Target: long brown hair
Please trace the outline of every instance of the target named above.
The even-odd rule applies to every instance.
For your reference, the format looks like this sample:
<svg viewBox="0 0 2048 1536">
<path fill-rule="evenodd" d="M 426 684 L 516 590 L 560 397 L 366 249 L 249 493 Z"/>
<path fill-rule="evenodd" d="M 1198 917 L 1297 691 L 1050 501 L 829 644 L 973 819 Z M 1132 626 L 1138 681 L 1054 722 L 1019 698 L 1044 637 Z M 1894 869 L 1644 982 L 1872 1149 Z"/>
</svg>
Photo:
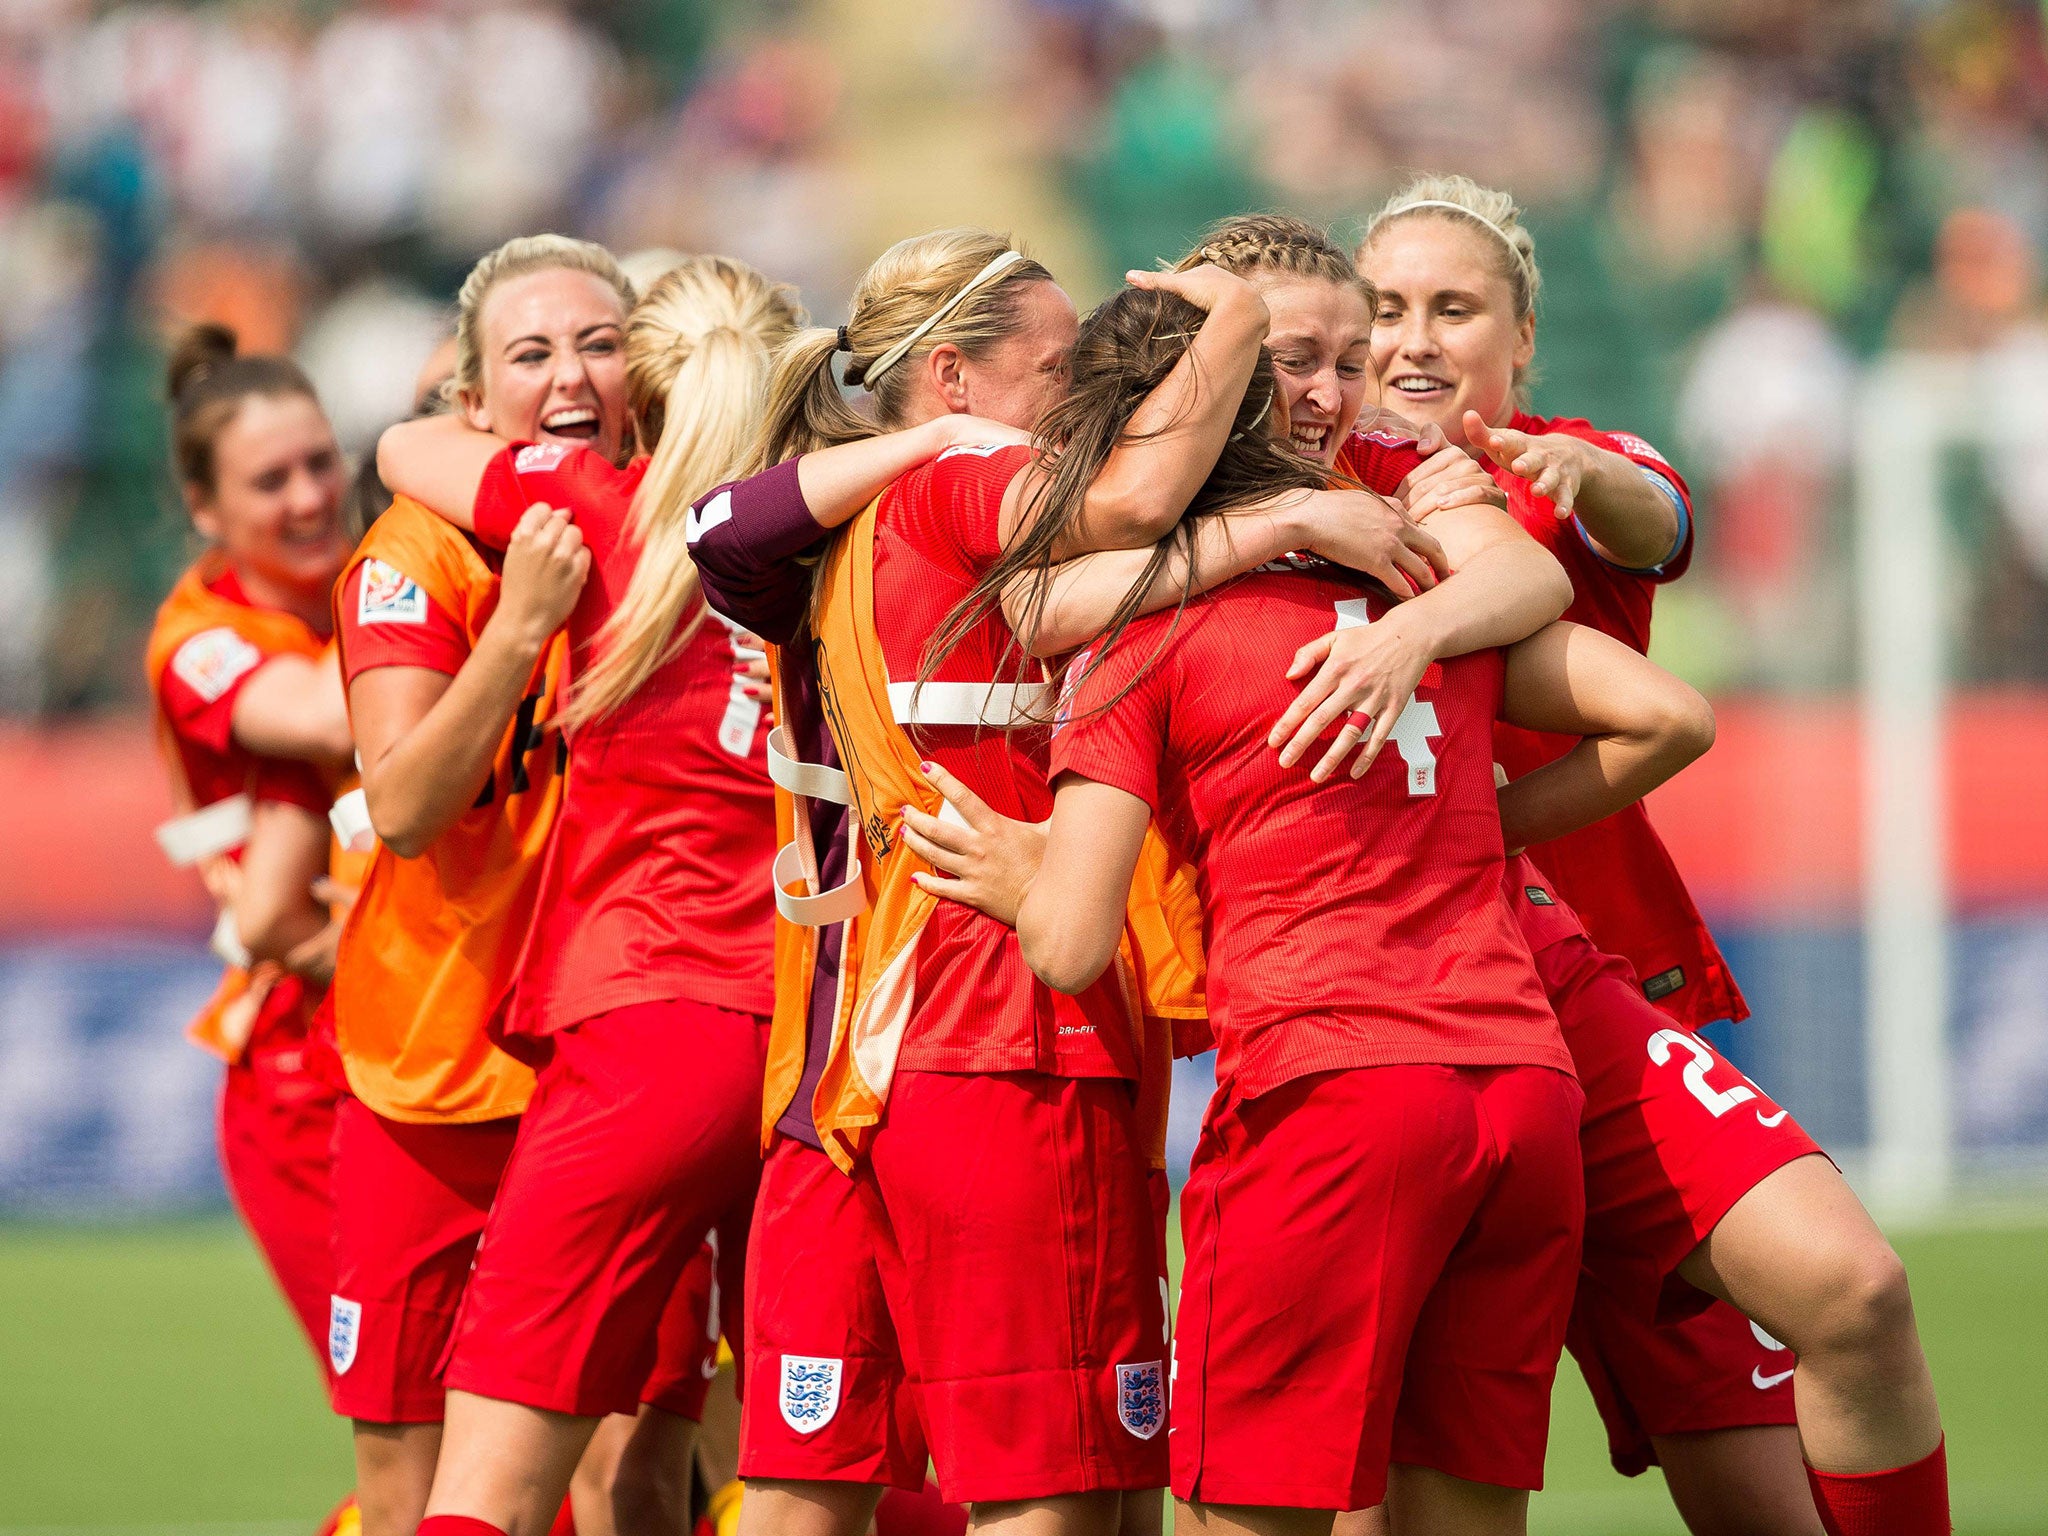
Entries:
<svg viewBox="0 0 2048 1536">
<path fill-rule="evenodd" d="M 1017 643 L 1028 647 L 1049 590 L 1055 555 L 1081 521 L 1087 491 L 1117 447 L 1135 441 L 1130 418 L 1179 363 L 1206 318 L 1199 306 L 1161 290 L 1126 289 L 1097 307 L 1082 323 L 1073 356 L 1071 393 L 1043 417 L 1038 429 L 1039 465 L 1046 477 L 1033 493 L 1033 520 L 940 625 L 927 644 L 921 676 L 926 679 L 975 626 L 1000 609 L 1005 590 L 1020 579 L 1030 582 L 1026 618 Z M 1274 434 L 1269 420 L 1278 392 L 1264 349 L 1238 408 L 1229 438 L 1179 524 L 1157 544 L 1144 572 L 1118 607 L 1105 634 L 1113 641 L 1137 614 L 1143 596 L 1179 548 L 1190 553 L 1194 519 L 1229 512 L 1285 489 L 1322 489 L 1329 473 Z"/>
</svg>

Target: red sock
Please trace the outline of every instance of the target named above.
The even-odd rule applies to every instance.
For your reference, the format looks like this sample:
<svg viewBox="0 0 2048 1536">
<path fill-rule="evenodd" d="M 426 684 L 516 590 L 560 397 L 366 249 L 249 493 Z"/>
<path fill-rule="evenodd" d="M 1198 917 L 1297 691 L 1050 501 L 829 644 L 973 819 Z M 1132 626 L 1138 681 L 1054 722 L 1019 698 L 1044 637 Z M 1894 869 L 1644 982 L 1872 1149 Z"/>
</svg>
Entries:
<svg viewBox="0 0 2048 1536">
<path fill-rule="evenodd" d="M 1949 1536 L 1952 1531 L 1944 1441 L 1922 1460 L 1898 1469 L 1865 1473 L 1830 1473 L 1807 1467 L 1807 1477 L 1827 1536 Z"/>
<path fill-rule="evenodd" d="M 416 1536 L 506 1536 L 505 1532 L 488 1521 L 471 1516 L 442 1514 L 425 1516 L 417 1528 Z"/>
</svg>

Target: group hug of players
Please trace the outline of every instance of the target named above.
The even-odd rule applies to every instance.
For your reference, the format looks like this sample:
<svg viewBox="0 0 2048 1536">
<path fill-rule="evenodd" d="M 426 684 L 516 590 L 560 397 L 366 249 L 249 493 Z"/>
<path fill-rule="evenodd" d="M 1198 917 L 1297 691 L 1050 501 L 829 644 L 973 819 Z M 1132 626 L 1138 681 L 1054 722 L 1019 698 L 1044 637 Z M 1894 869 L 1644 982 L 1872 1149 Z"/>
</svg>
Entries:
<svg viewBox="0 0 2048 1536">
<path fill-rule="evenodd" d="M 229 1061 L 220 1130 L 228 1183 L 352 1419 L 366 1536 L 543 1536 L 568 1508 L 586 1535 L 675 1533 L 719 1333 L 739 1356 L 741 1536 L 863 1536 L 886 1492 L 924 1487 L 1019 1536 L 1157 1534 L 1169 1486 L 1185 1528 L 1227 1533 L 1516 1533 L 1541 1477 L 1554 1369 L 1569 1344 L 1594 1391 L 1623 1472 L 1658 1463 L 1694 1532 L 1909 1536 L 1949 1530 L 1941 1424 L 1901 1265 L 1830 1162 L 1779 1106 L 1695 1032 L 1747 1009 L 1638 800 L 1711 744 L 1705 702 L 1645 659 L 1654 590 L 1689 564 L 1693 514 L 1682 478 L 1643 440 L 1521 408 L 1536 349 L 1537 258 L 1511 197 L 1456 178 L 1423 178 L 1379 211 L 1355 254 L 1295 218 L 1242 216 L 1081 318 L 1050 272 L 998 234 L 947 229 L 893 245 L 859 279 L 844 326 L 811 328 L 793 290 L 733 259 L 684 256 L 636 289 L 607 251 L 551 235 L 511 241 L 462 286 L 446 406 L 387 431 L 376 454 L 389 510 L 345 532 L 342 456 L 306 378 L 203 328 L 173 358 L 174 468 L 206 549 L 163 606 L 148 663 L 180 813 L 160 839 L 219 899 L 229 972 L 194 1032 Z M 1169 1343 L 1163 1133 L 1172 1057 L 1215 1048 L 1217 1078 L 1179 1210 L 1186 1258 Z"/>
</svg>

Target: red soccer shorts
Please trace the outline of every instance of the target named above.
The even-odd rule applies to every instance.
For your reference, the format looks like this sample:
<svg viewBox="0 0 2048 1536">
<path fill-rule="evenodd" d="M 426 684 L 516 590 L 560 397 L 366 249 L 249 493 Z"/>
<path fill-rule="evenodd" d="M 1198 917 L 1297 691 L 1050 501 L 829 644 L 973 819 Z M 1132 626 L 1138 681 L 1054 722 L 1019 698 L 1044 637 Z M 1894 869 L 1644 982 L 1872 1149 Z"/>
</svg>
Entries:
<svg viewBox="0 0 2048 1536">
<path fill-rule="evenodd" d="M 924 1487 L 927 1448 L 876 1263 L 877 1227 L 869 1203 L 822 1151 L 789 1137 L 777 1137 L 764 1167 L 747 1254 L 747 1320 L 739 1470 L 741 1477 L 882 1484 L 913 1491 Z"/>
<path fill-rule="evenodd" d="M 662 1314 L 657 1331 L 656 1363 L 640 1394 L 642 1403 L 701 1423 L 709 1385 L 717 1373 L 718 1344 L 725 1319 L 732 1315 L 726 1299 L 727 1284 L 738 1281 L 740 1273 L 723 1258 L 724 1233 L 715 1230 L 687 1265 Z M 734 1244 L 744 1264 L 744 1236 Z"/>
<path fill-rule="evenodd" d="M 1652 1437 L 1739 1428 L 1796 1424 L 1792 1352 L 1726 1303 L 1720 1301 L 1675 1323 L 1654 1324 L 1624 1306 L 1592 1271 L 1582 1270 L 1566 1340 L 1606 1426 L 1612 1463 L 1621 1474 L 1632 1477 L 1659 1463 Z"/>
<path fill-rule="evenodd" d="M 326 1340 L 333 1270 L 331 1250 L 332 1212 L 329 1165 L 337 1095 L 310 1067 L 306 1037 L 296 1029 L 260 1030 L 243 1061 L 227 1068 L 219 1107 L 219 1147 L 225 1185 L 331 1382 Z"/>
<path fill-rule="evenodd" d="M 1602 953 L 1584 937 L 1571 937 L 1536 952 L 1536 963 L 1587 1097 L 1581 1135 L 1587 1182 L 1586 1264 L 1618 1300 L 1643 1317 L 1672 1320 L 1706 1305 L 1705 1296 L 1675 1276 L 1678 1266 L 1745 1194 L 1780 1166 L 1820 1150 L 1786 1112 L 1699 1037 L 1679 1027 L 1643 997 L 1626 962 Z"/>
<path fill-rule="evenodd" d="M 1166 1336 L 1146 1161 L 1134 1138 L 1132 1086 L 1122 1081 L 1025 1073 L 974 1075 L 904 1072 L 893 1083 L 888 1113 L 857 1181 L 876 1218 L 878 1267 L 944 1497 L 950 1503 L 1016 1500 L 1107 1489 L 1157 1488 L 1166 1482 Z"/>
<path fill-rule="evenodd" d="M 1221 1088 L 1210 1106 L 1181 1203 L 1186 1252 L 1175 1344 L 1173 1492 L 1206 1503 L 1345 1510 L 1381 1503 L 1390 1461 L 1431 1467 L 1462 1479 L 1518 1488 L 1540 1487 L 1552 1387 L 1578 1267 L 1584 1202 L 1577 1138 L 1582 1093 L 1570 1076 L 1547 1068 L 1404 1065 L 1314 1073 L 1246 1101 Z"/>
<path fill-rule="evenodd" d="M 1588 1096 L 1582 1130 L 1588 1198 L 1585 1268 L 1567 1339 L 1605 1420 L 1615 1465 L 1630 1476 L 1656 1462 L 1650 1436 L 1794 1423 L 1789 1353 L 1730 1306 L 1707 1298 L 1677 1276 L 1677 1267 L 1741 1198 L 1777 1168 L 1820 1149 L 1780 1106 L 1697 1036 L 1678 1028 L 1643 996 L 1626 964 L 1576 936 L 1537 950 L 1536 962 Z"/>
<path fill-rule="evenodd" d="M 383 1118 L 350 1096 L 338 1108 L 333 1145 L 335 1282 L 328 1336 L 334 1410 L 352 1419 L 381 1424 L 441 1422 L 444 1394 L 439 1375 L 476 1248 L 519 1127 L 516 1116 L 471 1124 L 407 1124 Z"/>
<path fill-rule="evenodd" d="M 555 1033 L 490 1216 L 462 1305 L 445 1378 L 449 1388 L 578 1416 L 634 1412 L 656 1370 L 661 1320 L 692 1257 L 721 1220 L 741 1226 L 759 1178 L 758 1137 L 766 1020 L 678 999 L 612 1009 Z"/>
</svg>

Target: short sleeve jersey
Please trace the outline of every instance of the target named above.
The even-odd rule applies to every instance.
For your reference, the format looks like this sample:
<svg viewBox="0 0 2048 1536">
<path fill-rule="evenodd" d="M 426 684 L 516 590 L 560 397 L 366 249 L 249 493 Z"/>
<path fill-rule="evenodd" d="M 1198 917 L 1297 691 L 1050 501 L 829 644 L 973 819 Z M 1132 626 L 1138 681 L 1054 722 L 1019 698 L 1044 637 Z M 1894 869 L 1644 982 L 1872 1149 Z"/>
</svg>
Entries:
<svg viewBox="0 0 2048 1536">
<path fill-rule="evenodd" d="M 256 755 L 233 740 L 233 711 L 241 691 L 262 666 L 283 652 L 266 653 L 256 642 L 230 626 L 202 630 L 184 640 L 171 657 L 158 682 L 158 707 L 167 725 L 194 805 L 202 807 L 244 792 L 253 799 L 293 804 L 324 818 L 334 795 L 327 776 L 307 762 Z M 241 606 L 253 606 L 230 567 L 205 582 L 213 596 Z"/>
<path fill-rule="evenodd" d="M 1339 446 L 1334 465 L 1336 470 L 1383 497 L 1395 495 L 1404 480 L 1425 461 L 1413 436 L 1382 428 L 1364 432 L 1354 432 Z"/>
<path fill-rule="evenodd" d="M 772 1011 L 774 800 L 766 769 L 767 712 L 741 688 L 735 632 L 698 602 L 685 645 L 616 710 L 573 731 L 570 773 L 555 837 L 548 848 L 535 926 L 523 964 L 509 1031 L 545 1034 L 610 1008 L 677 997 L 759 1015 Z M 505 548 L 527 507 L 537 502 L 570 510 L 592 555 L 591 571 L 567 628 L 577 666 L 587 665 L 591 643 L 625 596 L 639 557 L 628 519 L 646 461 L 621 470 L 592 450 L 549 443 L 511 446 L 491 460 L 473 507 L 477 536 L 487 547 Z"/>
<path fill-rule="evenodd" d="M 1208 926 L 1208 1000 L 1219 1049 L 1218 1076 L 1249 1097 L 1311 1072 L 1388 1064 L 1537 1065 L 1572 1070 L 1519 928 L 1502 894 L 1504 859 L 1491 765 L 1491 733 L 1503 688 L 1504 660 L 1492 650 L 1433 664 L 1404 711 L 1394 737 L 1364 777 L 1314 785 L 1303 765 L 1282 769 L 1266 735 L 1296 691 L 1284 676 L 1296 648 L 1335 626 L 1373 621 L 1386 610 L 1379 591 L 1329 567 L 1255 572 L 1205 595 L 1179 616 L 1159 613 L 1131 624 L 1098 666 L 1077 657 L 1052 750 L 1052 768 L 1116 787 L 1145 800 L 1174 850 L 1194 865 Z"/>
<path fill-rule="evenodd" d="M 1682 576 L 1689 567 L 1693 545 L 1690 494 L 1682 476 L 1649 443 L 1632 435 L 1601 432 L 1582 419 L 1540 418 L 1517 412 L 1511 423 L 1512 429 L 1533 435 L 1564 433 L 1623 456 L 1643 470 L 1676 503 L 1682 525 L 1679 546 L 1669 559 L 1655 568 L 1638 571 L 1615 564 L 1596 551 L 1576 517 L 1558 519 L 1553 501 L 1535 494 L 1528 482 L 1487 460 L 1486 465 L 1508 497 L 1510 513 L 1563 564 L 1573 581 L 1574 599 L 1564 618 L 1602 630 L 1643 653 L 1648 649 L 1652 605 L 1656 586 Z"/>
<path fill-rule="evenodd" d="M 434 601 L 412 577 L 382 558 L 371 557 L 347 572 L 336 608 L 347 637 L 345 649 L 346 681 L 351 683 L 367 671 L 390 666 L 414 666 L 454 677 L 470 655 L 470 643 L 459 618 Z M 485 552 L 486 562 L 495 570 L 499 562 L 493 553 Z"/>
<path fill-rule="evenodd" d="M 1642 805 L 1636 804 L 1591 826 L 1537 848 L 1531 856 L 1579 915 L 1596 944 L 1630 962 L 1650 998 L 1691 1028 L 1748 1014 L 1742 993 Z M 1689 492 L 1680 474 L 1646 441 L 1626 434 L 1601 432 L 1582 420 L 1516 415 L 1513 429 L 1534 434 L 1565 432 L 1627 458 L 1651 477 L 1679 508 L 1682 531 L 1678 551 L 1654 571 L 1633 571 L 1615 564 L 1595 551 L 1576 519 L 1557 519 L 1553 503 L 1534 494 L 1527 483 L 1495 465 L 1493 472 L 1517 521 L 1562 562 L 1573 583 L 1573 599 L 1565 618 L 1601 630 L 1642 653 L 1648 650 L 1655 587 L 1683 574 L 1690 562 L 1694 536 Z M 1496 753 L 1511 776 L 1518 777 L 1570 750 L 1575 738 L 1535 733 L 1502 724 L 1496 734 Z"/>
<path fill-rule="evenodd" d="M 899 1056 L 899 1069 L 938 1071 L 1046 1071 L 1076 1076 L 1137 1075 L 1121 989 L 1112 975 L 1076 998 L 1052 991 L 1024 963 L 1014 929 L 964 905 L 941 900 L 918 939 L 917 1010 Z M 926 642 L 1001 553 L 1000 514 L 1005 490 L 1032 459 L 1028 447 L 956 448 L 899 478 L 881 497 L 875 540 L 875 612 L 890 617 L 881 637 L 889 678 L 899 684 L 921 678 Z M 918 747 L 1007 817 L 1039 822 L 1051 814 L 1045 774 L 1049 727 L 919 726 L 912 733 Z M 1040 676 L 998 613 L 977 624 L 933 672 L 935 681 L 1027 681 Z"/>
</svg>

